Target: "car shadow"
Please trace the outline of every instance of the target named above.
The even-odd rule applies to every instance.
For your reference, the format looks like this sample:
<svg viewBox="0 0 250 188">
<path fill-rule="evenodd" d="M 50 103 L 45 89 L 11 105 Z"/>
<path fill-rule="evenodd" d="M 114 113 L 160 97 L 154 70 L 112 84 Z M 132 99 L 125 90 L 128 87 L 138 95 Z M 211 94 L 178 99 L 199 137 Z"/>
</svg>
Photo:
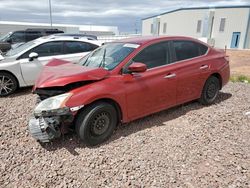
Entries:
<svg viewBox="0 0 250 188">
<path fill-rule="evenodd" d="M 108 144 L 123 137 L 126 137 L 137 132 L 156 126 L 165 126 L 165 122 L 170 121 L 184 115 L 190 111 L 198 110 L 205 107 L 205 106 L 201 104 L 197 101 L 193 101 L 188 103 L 171 108 L 139 119 L 123 125 L 118 126 L 113 135 L 104 143 L 97 146 L 90 147 L 94 149 Z M 80 155 L 76 150 L 78 148 L 83 148 L 88 147 L 81 142 L 74 131 L 73 131 L 66 135 L 61 138 L 49 143 L 41 144 L 43 148 L 49 151 L 54 151 L 58 149 L 63 148 L 67 149 L 72 155 Z M 216 105 L 232 97 L 232 94 L 228 93 L 220 92 L 214 104 L 212 105 Z"/>
<path fill-rule="evenodd" d="M 8 96 L 10 98 L 12 98 L 24 95 L 31 94 L 32 88 L 33 87 L 22 87 L 24 88 L 20 88 L 15 91 L 16 92 Z"/>
</svg>

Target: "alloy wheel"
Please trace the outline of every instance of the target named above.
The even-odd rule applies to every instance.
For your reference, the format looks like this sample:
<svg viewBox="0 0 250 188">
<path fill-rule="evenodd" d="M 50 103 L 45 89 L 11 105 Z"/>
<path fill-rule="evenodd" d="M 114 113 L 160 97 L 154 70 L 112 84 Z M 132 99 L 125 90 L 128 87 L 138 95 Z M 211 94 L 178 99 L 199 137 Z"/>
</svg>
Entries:
<svg viewBox="0 0 250 188">
<path fill-rule="evenodd" d="M 0 75 L 0 95 L 6 95 L 12 92 L 14 88 L 14 83 L 12 79 L 7 76 L 3 75 Z"/>
</svg>

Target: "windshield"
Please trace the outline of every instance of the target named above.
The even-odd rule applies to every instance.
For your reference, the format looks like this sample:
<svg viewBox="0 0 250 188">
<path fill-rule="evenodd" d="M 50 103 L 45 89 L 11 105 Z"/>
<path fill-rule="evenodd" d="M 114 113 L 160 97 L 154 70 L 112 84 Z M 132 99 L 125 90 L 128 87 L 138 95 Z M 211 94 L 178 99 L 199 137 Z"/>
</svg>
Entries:
<svg viewBox="0 0 250 188">
<path fill-rule="evenodd" d="M 0 38 L 1 43 L 2 42 L 6 42 L 6 41 L 12 33 L 13 32 L 10 32 L 5 35 L 1 37 Z"/>
<path fill-rule="evenodd" d="M 118 65 L 130 54 L 137 48 L 140 46 L 136 44 L 115 43 L 108 43 L 110 44 L 106 44 L 100 47 L 88 55 L 83 58 L 80 62 L 81 65 L 89 67 L 101 67 L 107 70 L 111 70 L 115 68 Z"/>
<path fill-rule="evenodd" d="M 30 41 L 30 42 L 25 43 L 15 48 L 8 51 L 5 55 L 6 56 L 14 56 L 14 55 L 18 54 L 28 48 L 34 45 L 36 43 L 34 41 Z"/>
</svg>

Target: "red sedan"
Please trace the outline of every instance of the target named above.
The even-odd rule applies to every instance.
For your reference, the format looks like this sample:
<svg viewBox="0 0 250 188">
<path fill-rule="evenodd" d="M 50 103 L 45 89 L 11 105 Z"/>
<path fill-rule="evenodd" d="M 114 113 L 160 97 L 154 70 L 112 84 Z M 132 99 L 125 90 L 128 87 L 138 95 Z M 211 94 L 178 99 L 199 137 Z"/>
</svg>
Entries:
<svg viewBox="0 0 250 188">
<path fill-rule="evenodd" d="M 86 56 L 77 64 L 73 64 L 66 61 L 58 60 L 51 61 L 44 69 L 37 81 L 34 87 L 33 92 L 39 95 L 39 102 L 34 111 L 34 115 L 29 122 L 29 128 L 31 133 L 34 138 L 42 142 L 48 142 L 53 139 L 59 137 L 67 131 L 69 127 L 74 127 L 81 140 L 88 145 L 95 145 L 104 142 L 113 132 L 116 126 L 120 123 L 125 123 L 171 107 L 197 99 L 203 104 L 207 105 L 214 102 L 220 89 L 228 82 L 230 74 L 229 63 L 228 58 L 223 50 L 215 49 L 200 41 L 192 38 L 184 37 L 140 37 L 121 40 L 105 44 Z"/>
</svg>

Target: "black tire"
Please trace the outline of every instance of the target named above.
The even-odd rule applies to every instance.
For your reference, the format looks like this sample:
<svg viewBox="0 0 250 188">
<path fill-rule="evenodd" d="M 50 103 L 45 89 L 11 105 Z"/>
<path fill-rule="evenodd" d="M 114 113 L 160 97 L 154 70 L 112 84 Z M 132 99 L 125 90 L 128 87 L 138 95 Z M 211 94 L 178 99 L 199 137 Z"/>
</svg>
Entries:
<svg viewBox="0 0 250 188">
<path fill-rule="evenodd" d="M 204 105 L 209 105 L 213 103 L 216 99 L 218 95 L 220 88 L 220 83 L 218 78 L 214 76 L 212 76 L 208 78 L 203 88 L 201 96 L 199 100 L 199 102 L 203 104 Z"/>
<path fill-rule="evenodd" d="M 8 73 L 4 72 L 0 72 L 0 97 L 4 97 L 9 95 L 16 91 L 18 87 L 18 84 L 16 78 L 12 75 Z"/>
<path fill-rule="evenodd" d="M 110 137 L 118 123 L 118 117 L 117 112 L 113 105 L 110 104 L 105 102 L 98 102 L 88 106 L 84 110 L 79 113 L 77 118 L 76 121 L 76 131 L 81 140 L 86 144 L 86 145 L 91 146 L 97 145 L 102 143 Z"/>
</svg>

